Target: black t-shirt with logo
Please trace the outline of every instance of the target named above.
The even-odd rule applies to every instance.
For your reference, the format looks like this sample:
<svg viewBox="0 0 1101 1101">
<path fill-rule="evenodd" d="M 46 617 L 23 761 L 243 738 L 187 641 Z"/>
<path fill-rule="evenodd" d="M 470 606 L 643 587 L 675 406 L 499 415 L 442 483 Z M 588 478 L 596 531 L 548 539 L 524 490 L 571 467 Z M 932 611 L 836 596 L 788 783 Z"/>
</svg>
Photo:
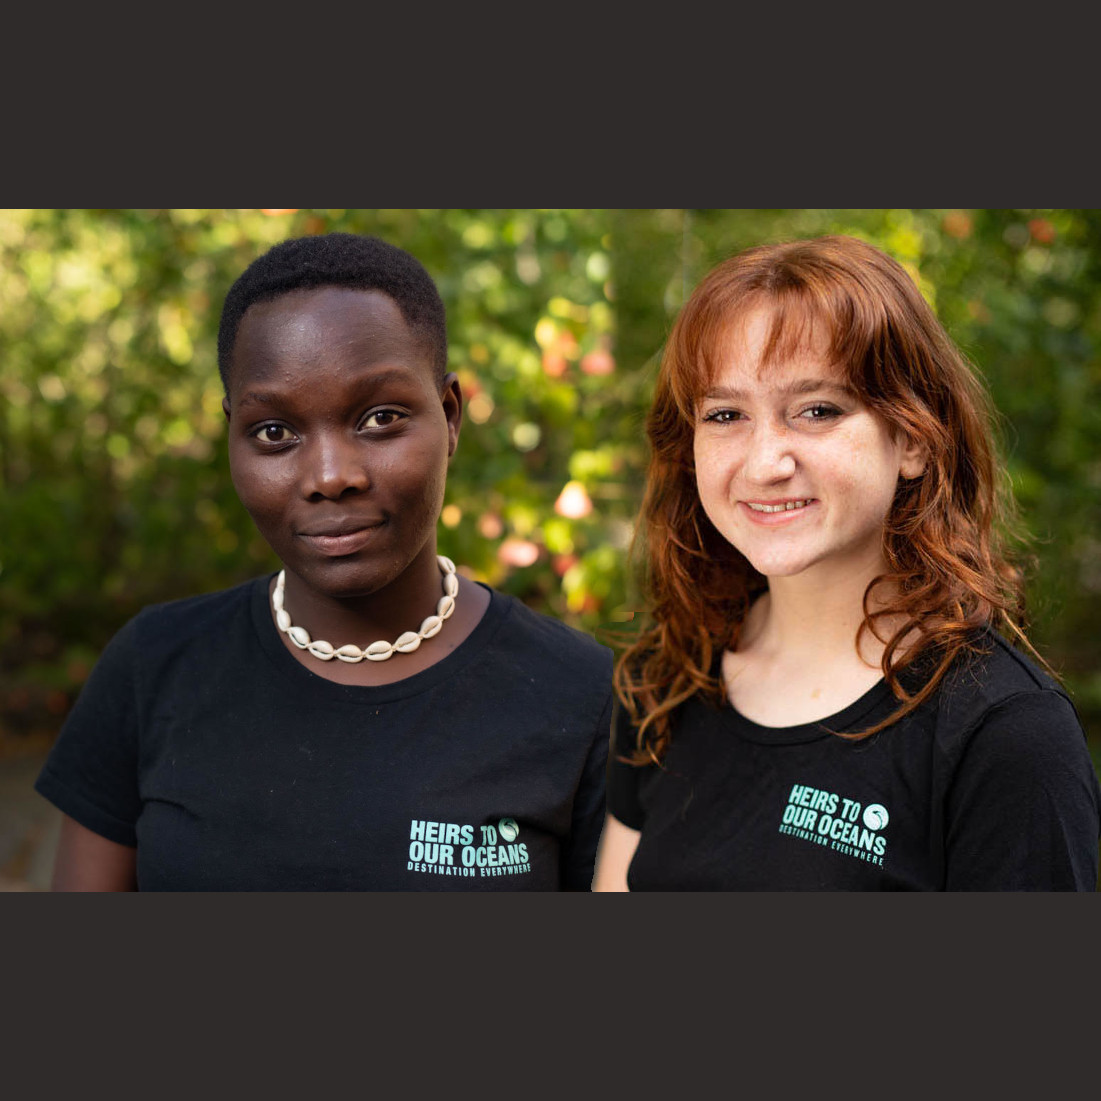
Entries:
<svg viewBox="0 0 1101 1101">
<path fill-rule="evenodd" d="M 270 615 L 267 577 L 223 592 L 147 608 L 124 627 L 106 648 L 62 730 L 35 788 L 75 821 L 111 840 L 137 847 L 137 879 L 141 890 L 589 890 L 603 817 L 611 698 L 611 652 L 592 639 L 496 591 L 472 635 L 434 666 L 385 687 L 337 685 L 303 667 L 285 648 Z"/>
<path fill-rule="evenodd" d="M 781 728 L 760 726 L 730 708 L 692 697 L 675 712 L 671 743 L 661 765 L 632 766 L 615 759 L 634 747 L 635 730 L 618 704 L 613 714 L 613 753 L 609 759 L 608 804 L 611 814 L 642 835 L 627 876 L 631 890 L 1096 890 L 1101 793 L 1082 729 L 1070 700 L 1037 666 L 992 633 L 983 635 L 986 654 L 957 664 L 924 706 L 866 740 L 848 741 L 829 731 L 861 731 L 887 716 L 898 705 L 883 680 L 844 710 L 819 722 Z"/>
</svg>

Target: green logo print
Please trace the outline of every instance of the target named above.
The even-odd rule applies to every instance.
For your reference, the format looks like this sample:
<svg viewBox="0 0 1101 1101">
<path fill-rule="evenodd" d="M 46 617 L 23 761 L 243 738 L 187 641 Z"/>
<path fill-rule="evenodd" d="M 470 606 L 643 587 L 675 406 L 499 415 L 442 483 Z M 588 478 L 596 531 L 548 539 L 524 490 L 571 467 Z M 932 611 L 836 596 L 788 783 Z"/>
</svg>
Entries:
<svg viewBox="0 0 1101 1101">
<path fill-rule="evenodd" d="M 480 877 L 523 874 L 532 871 L 527 845 L 515 842 L 520 829 L 512 817 L 499 819 L 497 826 L 483 824 L 476 830 L 473 825 L 413 819 L 410 826 L 407 871 L 423 874 L 468 877 Z"/>
<path fill-rule="evenodd" d="M 779 828 L 779 832 L 828 848 L 845 856 L 883 867 L 888 841 L 880 832 L 889 824 L 890 817 L 887 807 L 877 802 L 865 806 L 859 801 L 807 785 L 795 784 L 790 791 Z"/>
<path fill-rule="evenodd" d="M 863 818 L 864 825 L 869 829 L 875 831 L 883 829 L 889 823 L 889 815 L 885 807 L 880 804 L 870 804 L 864 809 Z"/>
</svg>

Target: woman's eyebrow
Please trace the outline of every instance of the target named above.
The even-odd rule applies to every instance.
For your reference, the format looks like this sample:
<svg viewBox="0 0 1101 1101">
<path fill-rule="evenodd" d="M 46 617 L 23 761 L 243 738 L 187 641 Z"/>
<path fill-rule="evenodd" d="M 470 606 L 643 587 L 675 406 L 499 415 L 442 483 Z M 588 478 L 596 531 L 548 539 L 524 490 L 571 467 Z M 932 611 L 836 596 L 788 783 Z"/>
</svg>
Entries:
<svg viewBox="0 0 1101 1101">
<path fill-rule="evenodd" d="M 416 370 L 399 367 L 387 367 L 374 371 L 370 371 L 361 376 L 355 383 L 356 389 L 361 392 L 366 392 L 381 386 L 395 384 L 406 384 L 416 379 Z M 249 390 L 240 398 L 239 407 L 254 403 L 265 405 L 274 405 L 285 399 L 283 394 L 273 390 Z"/>
<path fill-rule="evenodd" d="M 241 398 L 238 403 L 238 407 L 242 407 L 252 403 L 269 405 L 275 403 L 277 399 L 272 393 L 263 391 L 247 391 Z"/>
<path fill-rule="evenodd" d="M 850 396 L 854 391 L 845 383 L 827 379 L 805 378 L 781 386 L 769 388 L 771 392 L 787 395 L 821 391 L 832 391 Z M 745 400 L 751 393 L 734 387 L 724 386 L 714 386 L 708 388 L 703 395 L 703 399 Z"/>
</svg>

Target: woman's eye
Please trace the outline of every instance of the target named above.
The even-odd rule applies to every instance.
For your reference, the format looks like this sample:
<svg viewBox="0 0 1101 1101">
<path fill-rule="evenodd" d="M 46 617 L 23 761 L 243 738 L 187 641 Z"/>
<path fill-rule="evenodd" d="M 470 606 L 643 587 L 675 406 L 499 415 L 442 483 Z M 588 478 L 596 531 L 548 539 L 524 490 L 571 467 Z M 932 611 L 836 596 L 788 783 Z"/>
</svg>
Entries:
<svg viewBox="0 0 1101 1101">
<path fill-rule="evenodd" d="M 389 409 L 381 409 L 371 412 L 364 422 L 364 427 L 373 428 L 385 428 L 395 423 L 402 415 L 398 411 Z"/>
<path fill-rule="evenodd" d="M 840 416 L 842 411 L 834 406 L 822 403 L 816 403 L 803 410 L 798 414 L 801 418 L 812 421 L 824 421 L 833 419 Z"/>
<path fill-rule="evenodd" d="M 707 422 L 723 424 L 732 422 L 740 418 L 741 414 L 734 410 L 726 409 L 719 409 L 706 414 L 703 419 Z"/>
<path fill-rule="evenodd" d="M 264 442 L 276 444 L 288 442 L 296 437 L 285 426 L 274 424 L 269 424 L 261 427 L 254 432 L 254 436 Z"/>
</svg>

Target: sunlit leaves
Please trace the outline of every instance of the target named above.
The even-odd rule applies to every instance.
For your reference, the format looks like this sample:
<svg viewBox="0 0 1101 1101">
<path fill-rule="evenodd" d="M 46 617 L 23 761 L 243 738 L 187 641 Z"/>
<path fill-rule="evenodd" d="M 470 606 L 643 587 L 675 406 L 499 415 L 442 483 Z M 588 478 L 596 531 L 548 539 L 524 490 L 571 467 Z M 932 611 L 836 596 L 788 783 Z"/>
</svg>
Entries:
<svg viewBox="0 0 1101 1101">
<path fill-rule="evenodd" d="M 21 672 L 0 694 L 0 711 L 16 706 L 3 693 L 71 692 L 109 634 L 144 603 L 229 585 L 275 565 L 233 494 L 228 475 L 215 344 L 221 302 L 233 279 L 258 254 L 285 237 L 336 230 L 376 234 L 413 252 L 437 281 L 447 308 L 451 360 L 465 397 L 464 422 L 440 526 L 440 547 L 468 573 L 589 631 L 629 624 L 637 602 L 627 560 L 647 457 L 644 424 L 659 354 L 676 310 L 713 263 L 751 244 L 832 232 L 853 232 L 897 256 L 989 383 L 1005 420 L 1005 447 L 1026 522 L 1041 538 L 1033 587 L 1038 636 L 1089 705 L 1101 710 L 1096 623 L 1101 614 L 1101 449 L 1101 215 L 1091 210 L 322 210 L 259 208 L 246 210 L 0 211 L 0 342 L 0 663 Z"/>
</svg>

